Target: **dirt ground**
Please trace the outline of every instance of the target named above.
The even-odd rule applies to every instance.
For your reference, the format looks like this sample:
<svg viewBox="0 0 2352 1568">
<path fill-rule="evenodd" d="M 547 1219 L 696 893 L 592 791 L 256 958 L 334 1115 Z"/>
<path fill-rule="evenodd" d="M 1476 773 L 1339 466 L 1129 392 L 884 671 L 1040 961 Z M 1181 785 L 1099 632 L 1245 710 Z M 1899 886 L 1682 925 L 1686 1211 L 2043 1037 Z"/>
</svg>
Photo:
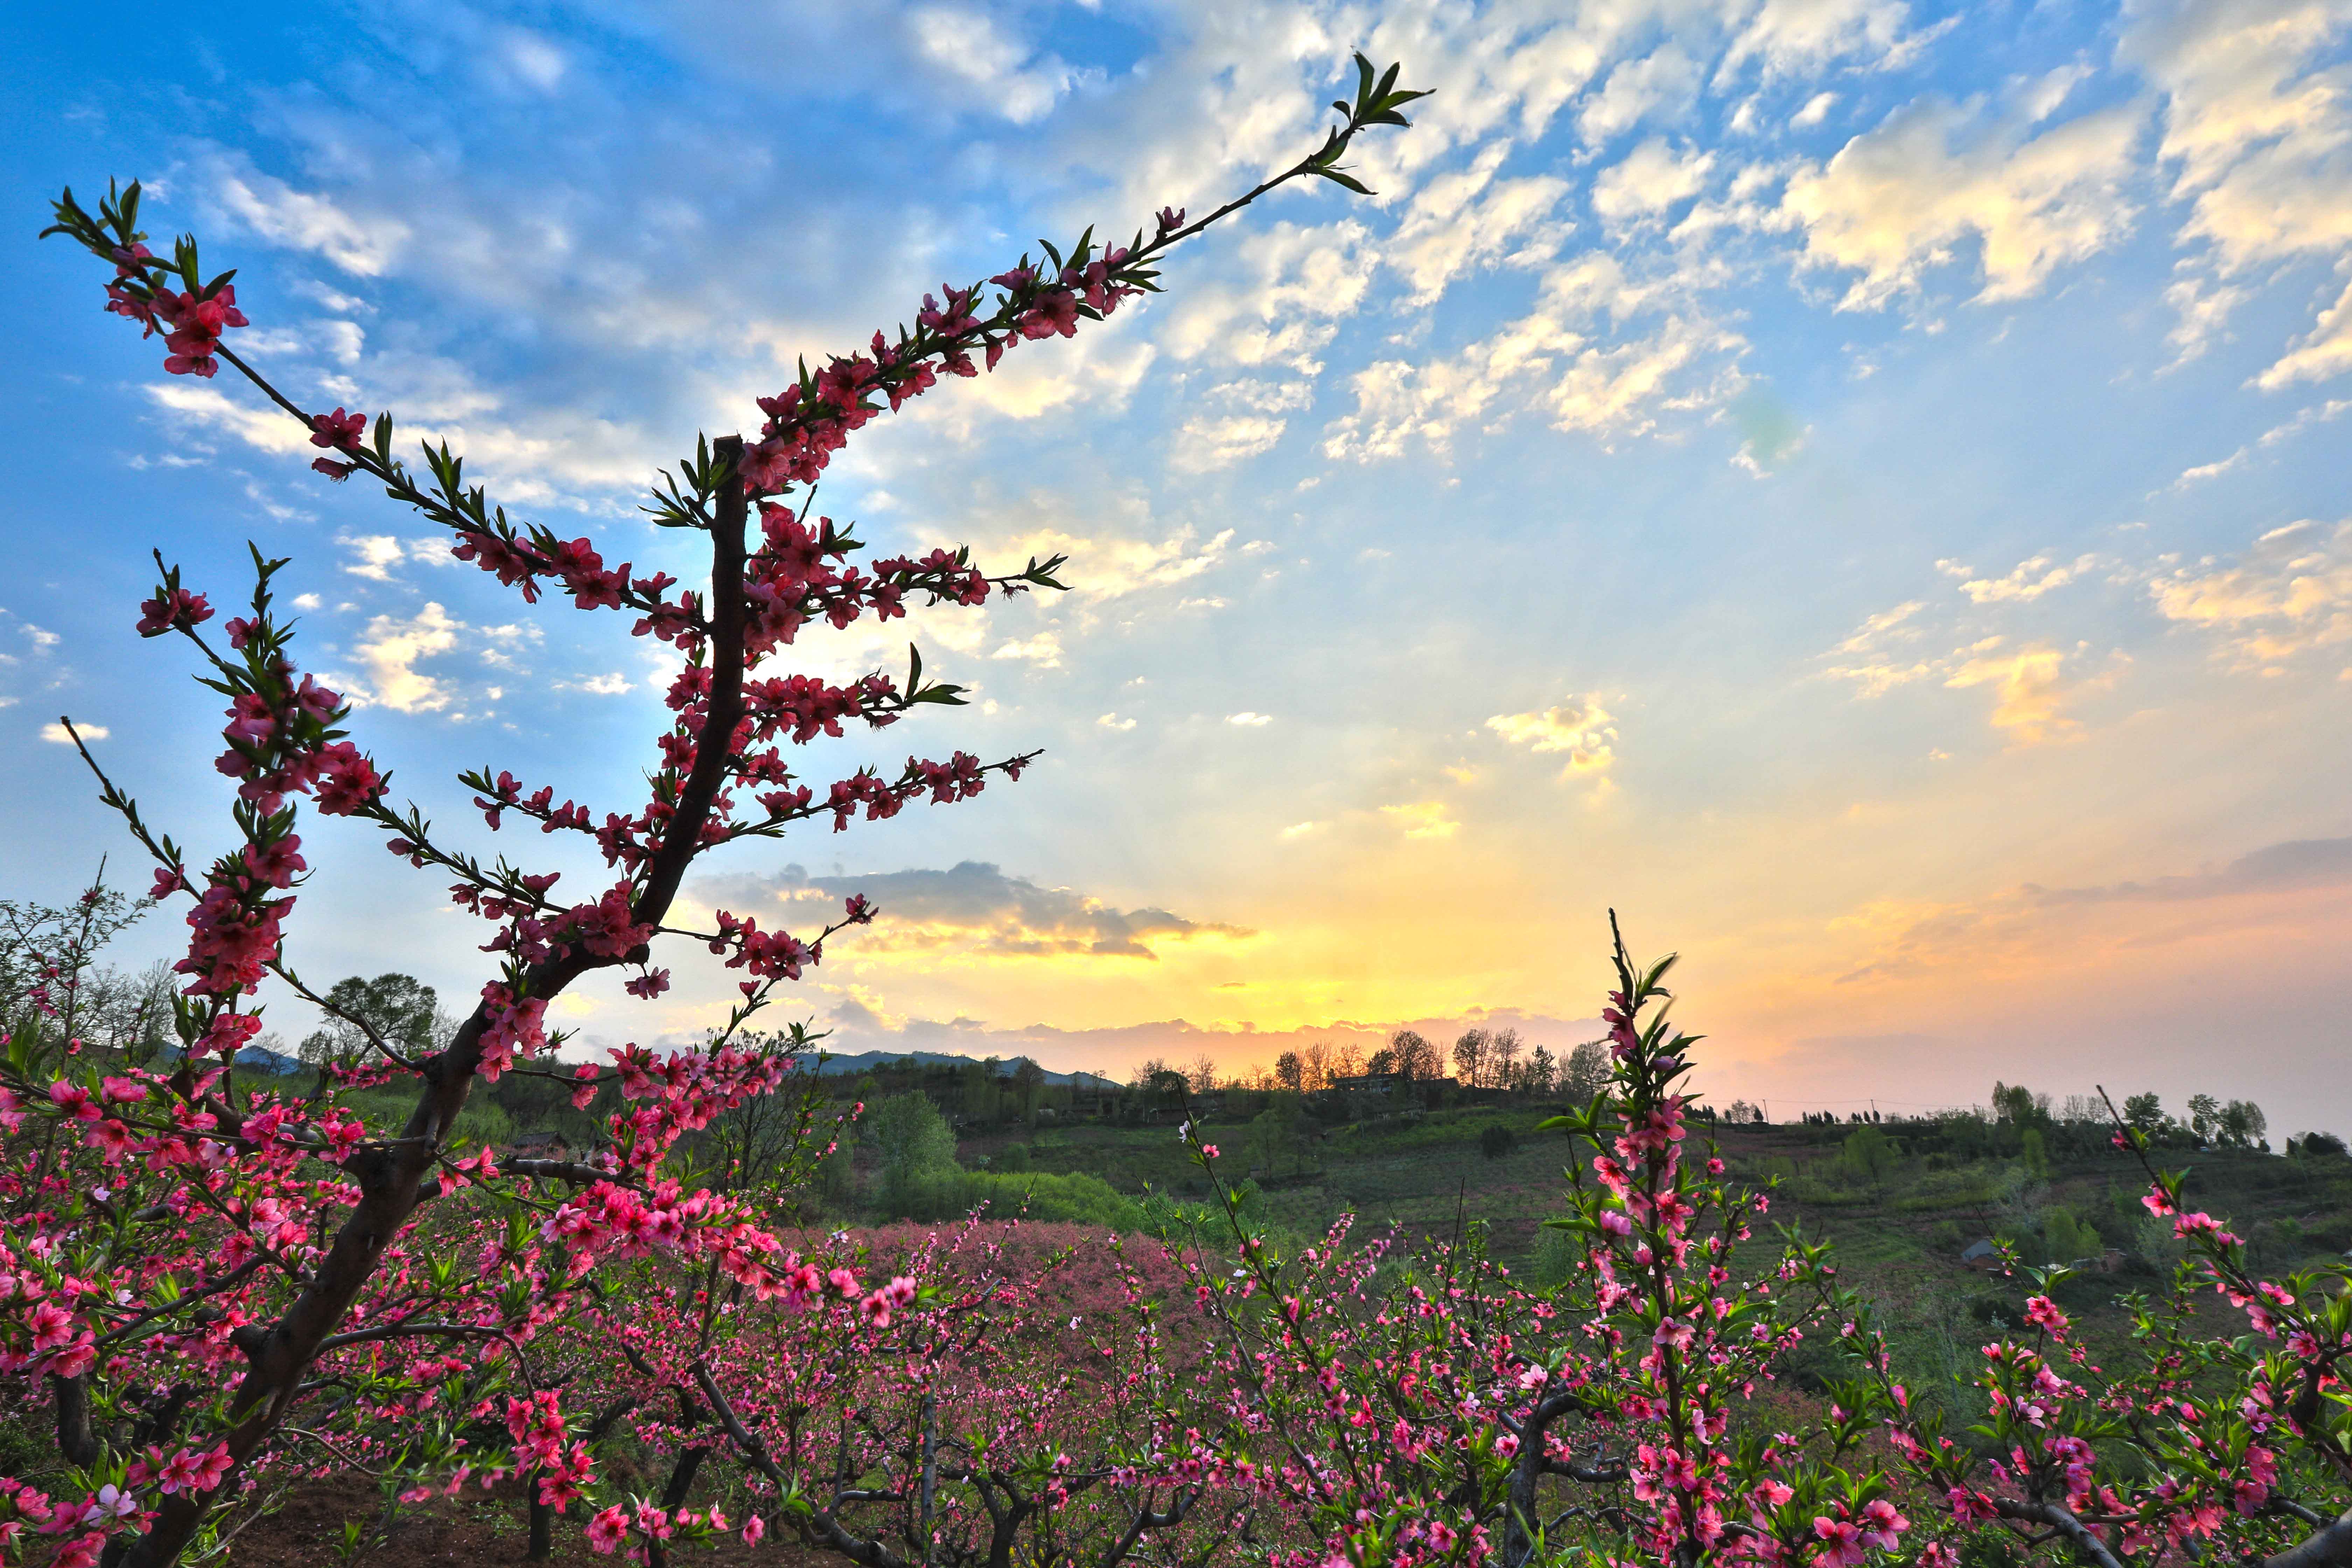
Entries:
<svg viewBox="0 0 2352 1568">
<path fill-rule="evenodd" d="M 429 1564 L 522 1564 L 525 1559 L 524 1511 L 519 1492 L 509 1487 L 490 1494 L 473 1488 L 457 1499 L 438 1499 L 403 1510 L 388 1539 L 356 1558 L 356 1568 L 424 1568 Z M 373 1521 L 380 1505 L 377 1492 L 362 1483 L 326 1483 L 293 1496 L 280 1511 L 246 1530 L 233 1543 L 227 1561 L 234 1568 L 344 1568 L 341 1547 L 345 1520 Z M 685 1545 L 671 1554 L 680 1568 L 817 1568 L 844 1561 L 771 1536 L 755 1549 L 732 1537 L 716 1547 Z M 557 1568 L 609 1568 L 626 1560 L 593 1553 L 584 1540 L 585 1512 L 576 1504 L 557 1521 L 551 1563 Z"/>
</svg>

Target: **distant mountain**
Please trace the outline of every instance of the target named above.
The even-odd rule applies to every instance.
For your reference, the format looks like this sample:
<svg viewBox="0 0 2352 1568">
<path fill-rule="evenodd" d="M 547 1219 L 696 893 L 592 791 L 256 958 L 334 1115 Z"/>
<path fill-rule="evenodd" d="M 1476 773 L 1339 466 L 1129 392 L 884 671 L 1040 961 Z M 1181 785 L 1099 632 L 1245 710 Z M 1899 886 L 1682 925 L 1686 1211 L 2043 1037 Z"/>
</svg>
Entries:
<svg viewBox="0 0 2352 1568">
<path fill-rule="evenodd" d="M 891 1068 L 929 1067 L 958 1068 L 982 1065 L 982 1059 L 958 1054 L 915 1051 L 898 1053 L 873 1050 L 849 1055 L 832 1056 L 815 1069 L 825 1075 L 856 1075 Z M 1045 1082 L 1048 1084 L 1101 1088 L 1117 1087 L 1121 1079 L 1082 1071 L 1065 1073 L 1040 1068 Z M 1010 1079 L 1026 1057 L 997 1060 L 998 1077 Z"/>
</svg>

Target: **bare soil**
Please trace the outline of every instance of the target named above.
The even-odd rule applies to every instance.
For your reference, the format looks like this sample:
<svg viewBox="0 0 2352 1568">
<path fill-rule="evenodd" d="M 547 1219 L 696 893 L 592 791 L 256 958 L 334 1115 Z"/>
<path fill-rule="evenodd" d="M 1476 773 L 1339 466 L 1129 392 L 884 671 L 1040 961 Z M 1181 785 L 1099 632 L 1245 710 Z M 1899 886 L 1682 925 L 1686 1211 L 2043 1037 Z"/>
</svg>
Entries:
<svg viewBox="0 0 2352 1568">
<path fill-rule="evenodd" d="M 520 1565 L 526 1561 L 525 1512 L 520 1490 L 510 1484 L 490 1493 L 470 1487 L 457 1498 L 440 1498 L 402 1510 L 387 1539 L 362 1552 L 352 1568 L 424 1568 L 429 1564 Z M 373 1522 L 382 1505 L 374 1488 L 355 1479 L 323 1482 L 292 1496 L 279 1511 L 248 1528 L 234 1543 L 227 1561 L 236 1568 L 346 1568 L 341 1548 L 346 1520 Z M 842 1561 L 772 1536 L 752 1548 L 731 1537 L 713 1547 L 685 1545 L 671 1554 L 681 1568 L 814 1568 Z M 585 1512 L 576 1504 L 556 1521 L 552 1555 L 542 1561 L 555 1568 L 611 1568 L 626 1560 L 593 1552 L 584 1541 Z"/>
</svg>

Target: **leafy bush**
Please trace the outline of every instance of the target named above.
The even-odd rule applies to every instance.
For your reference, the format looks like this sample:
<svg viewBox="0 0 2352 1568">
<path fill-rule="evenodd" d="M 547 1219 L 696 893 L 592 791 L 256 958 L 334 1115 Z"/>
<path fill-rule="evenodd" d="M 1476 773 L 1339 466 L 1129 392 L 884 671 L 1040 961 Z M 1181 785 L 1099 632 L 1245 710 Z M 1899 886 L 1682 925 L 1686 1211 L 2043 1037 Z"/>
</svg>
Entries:
<svg viewBox="0 0 2352 1568">
<path fill-rule="evenodd" d="M 923 1221 L 953 1220 L 984 1208 L 989 1219 L 1085 1225 L 1124 1233 L 1144 1229 L 1144 1214 L 1137 1203 L 1092 1173 L 1005 1173 L 935 1169 L 912 1181 L 902 1200 L 893 1204 L 891 1216 Z"/>
</svg>

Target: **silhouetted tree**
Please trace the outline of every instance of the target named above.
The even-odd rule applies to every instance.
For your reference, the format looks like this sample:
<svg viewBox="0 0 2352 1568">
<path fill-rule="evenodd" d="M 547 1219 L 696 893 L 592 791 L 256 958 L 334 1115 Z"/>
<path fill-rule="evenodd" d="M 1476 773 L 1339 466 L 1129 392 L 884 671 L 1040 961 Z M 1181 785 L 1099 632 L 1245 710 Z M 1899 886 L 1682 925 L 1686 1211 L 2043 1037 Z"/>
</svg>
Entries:
<svg viewBox="0 0 2352 1568">
<path fill-rule="evenodd" d="M 1403 1029 L 1391 1036 L 1390 1047 L 1395 1061 L 1394 1068 L 1410 1081 L 1439 1077 L 1437 1050 L 1433 1044 L 1414 1030 Z"/>
<path fill-rule="evenodd" d="M 1518 1061 L 1524 1048 L 1524 1043 L 1516 1029 L 1507 1027 L 1496 1031 L 1491 1036 L 1487 1049 L 1489 1079 L 1496 1087 L 1513 1088 L 1517 1083 Z"/>
<path fill-rule="evenodd" d="M 1538 1045 L 1531 1053 L 1524 1080 L 1527 1092 L 1538 1096 L 1549 1096 L 1553 1090 L 1558 1067 L 1549 1048 Z"/>
<path fill-rule="evenodd" d="M 1586 1104 L 1606 1086 L 1610 1073 L 1610 1058 L 1603 1042 L 1591 1041 L 1576 1046 L 1560 1073 L 1559 1092 L 1563 1098 L 1575 1104 Z"/>
<path fill-rule="evenodd" d="M 1484 1084 L 1492 1037 L 1486 1029 L 1474 1026 L 1462 1034 L 1454 1043 L 1452 1055 L 1456 1077 L 1465 1087 L 1479 1087 Z"/>
<path fill-rule="evenodd" d="M 351 1058 L 368 1050 L 370 1030 L 404 1056 L 413 1058 L 428 1054 L 433 1047 L 438 998 L 434 988 L 406 974 L 390 972 L 370 980 L 354 975 L 336 983 L 325 994 L 333 1010 L 323 1027 L 304 1037 L 298 1048 L 301 1059 L 311 1066 Z"/>
</svg>

